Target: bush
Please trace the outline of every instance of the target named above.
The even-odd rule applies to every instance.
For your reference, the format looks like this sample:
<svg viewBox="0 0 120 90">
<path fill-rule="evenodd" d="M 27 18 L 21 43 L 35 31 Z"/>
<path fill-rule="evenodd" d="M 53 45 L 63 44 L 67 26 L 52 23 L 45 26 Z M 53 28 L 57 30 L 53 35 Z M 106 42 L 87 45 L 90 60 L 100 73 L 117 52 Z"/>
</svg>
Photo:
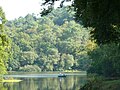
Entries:
<svg viewBox="0 0 120 90">
<path fill-rule="evenodd" d="M 90 51 L 90 56 L 92 59 L 92 64 L 89 70 L 87 71 L 90 73 L 95 73 L 100 74 L 104 76 L 111 77 L 119 77 L 120 75 L 120 45 L 118 44 L 111 43 L 113 44 L 108 44 L 100 46 L 100 47 L 95 50 L 94 49 L 91 53 Z"/>
</svg>

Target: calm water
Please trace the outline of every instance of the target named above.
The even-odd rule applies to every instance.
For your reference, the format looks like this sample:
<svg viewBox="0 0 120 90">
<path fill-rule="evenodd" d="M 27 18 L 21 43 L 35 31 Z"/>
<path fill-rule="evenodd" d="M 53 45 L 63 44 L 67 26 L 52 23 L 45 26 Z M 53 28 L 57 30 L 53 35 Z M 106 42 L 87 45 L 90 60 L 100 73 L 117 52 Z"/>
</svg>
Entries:
<svg viewBox="0 0 120 90">
<path fill-rule="evenodd" d="M 7 75 L 4 77 L 14 77 L 14 78 L 23 80 L 22 82 L 16 83 L 0 83 L 0 90 L 79 90 L 81 86 L 83 86 L 86 82 L 86 77 L 85 73 L 81 73 L 83 72 L 79 73 L 65 73 L 67 76 L 63 78 L 58 77 L 58 73 L 46 73 L 32 74 L 28 73 L 20 74 L 22 73 L 11 75 Z"/>
</svg>

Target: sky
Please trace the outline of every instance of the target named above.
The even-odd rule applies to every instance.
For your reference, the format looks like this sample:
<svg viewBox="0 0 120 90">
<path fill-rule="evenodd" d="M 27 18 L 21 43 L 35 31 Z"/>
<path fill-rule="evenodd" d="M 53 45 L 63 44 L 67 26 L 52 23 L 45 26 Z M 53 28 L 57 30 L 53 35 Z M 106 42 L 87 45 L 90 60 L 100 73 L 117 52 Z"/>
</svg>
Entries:
<svg viewBox="0 0 120 90">
<path fill-rule="evenodd" d="M 5 13 L 6 17 L 8 20 L 12 20 L 21 16 L 25 16 L 29 13 L 30 14 L 34 13 L 37 14 L 39 13 L 41 9 L 40 4 L 40 0 L 0 0 L 0 5 L 3 9 L 3 10 Z"/>
<path fill-rule="evenodd" d="M 21 17 L 19 16 L 23 16 L 23 17 L 27 15 L 27 14 L 31 14 L 34 13 L 35 15 L 39 14 L 42 8 L 41 6 L 42 0 L 0 0 L 0 5 L 5 13 L 7 21 L 8 20 L 13 20 L 13 19 Z M 60 3 L 58 2 L 56 2 L 55 7 L 59 6 Z M 69 4 L 68 2 L 67 4 Z"/>
</svg>

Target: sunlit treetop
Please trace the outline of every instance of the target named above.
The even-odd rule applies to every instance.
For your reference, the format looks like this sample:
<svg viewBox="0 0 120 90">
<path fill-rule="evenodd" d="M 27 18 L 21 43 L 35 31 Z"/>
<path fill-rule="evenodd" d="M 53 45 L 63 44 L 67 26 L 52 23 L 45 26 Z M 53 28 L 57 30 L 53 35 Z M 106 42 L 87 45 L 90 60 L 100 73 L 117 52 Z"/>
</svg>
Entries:
<svg viewBox="0 0 120 90">
<path fill-rule="evenodd" d="M 119 35 L 120 37 L 119 29 L 116 31 L 113 26 L 120 27 L 120 9 L 119 4 L 120 6 L 120 0 L 110 0 L 112 1 L 108 0 L 73 0 L 72 6 L 73 6 L 76 13 L 75 15 L 76 19 L 76 21 L 82 20 L 84 26 L 88 27 L 88 26 L 96 28 L 91 33 L 94 38 L 98 44 L 102 44 L 114 42 L 119 42 L 120 40 Z M 43 12 L 44 15 L 50 12 L 53 8 L 52 6 L 53 6 L 56 1 L 60 1 L 60 0 L 45 0 L 45 3 L 44 1 L 43 5 L 48 4 L 50 5 L 48 9 L 46 11 L 45 9 L 43 10 L 44 14 Z M 61 6 L 62 6 L 64 2 L 68 1 L 72 1 L 70 0 L 61 0 Z"/>
</svg>

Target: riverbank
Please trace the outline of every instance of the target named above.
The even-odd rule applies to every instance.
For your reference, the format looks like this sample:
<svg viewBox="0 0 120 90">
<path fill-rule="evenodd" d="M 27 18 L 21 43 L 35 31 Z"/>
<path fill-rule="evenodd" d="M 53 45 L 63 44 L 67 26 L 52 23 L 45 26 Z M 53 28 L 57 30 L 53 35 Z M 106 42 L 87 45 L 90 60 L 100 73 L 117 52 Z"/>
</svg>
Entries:
<svg viewBox="0 0 120 90">
<path fill-rule="evenodd" d="M 90 79 L 89 77 L 88 82 L 88 83 L 83 86 L 80 90 L 120 90 L 120 79 L 116 78 L 118 79 L 114 78 L 108 78 L 100 77 L 96 76 L 98 77 L 93 77 Z"/>
<path fill-rule="evenodd" d="M 71 70 L 67 70 L 63 71 L 48 71 L 36 72 L 26 72 L 14 71 L 10 71 L 9 70 L 8 75 L 12 75 L 12 74 L 16 75 L 21 74 L 19 75 L 24 74 L 52 74 L 54 72 L 54 74 L 65 73 L 81 73 L 85 75 L 87 75 L 87 72 L 85 71 Z"/>
</svg>

